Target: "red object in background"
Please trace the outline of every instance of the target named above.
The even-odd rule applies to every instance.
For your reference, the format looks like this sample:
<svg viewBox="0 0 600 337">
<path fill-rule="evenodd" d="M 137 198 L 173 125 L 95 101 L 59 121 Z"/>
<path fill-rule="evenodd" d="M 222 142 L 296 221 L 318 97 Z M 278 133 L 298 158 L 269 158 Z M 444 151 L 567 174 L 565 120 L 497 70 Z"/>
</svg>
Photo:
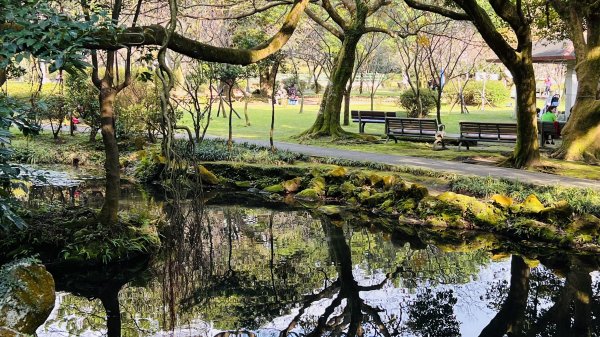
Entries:
<svg viewBox="0 0 600 337">
<path fill-rule="evenodd" d="M 72 123 L 75 124 L 79 124 L 80 122 L 80 120 L 78 118 L 74 117 L 72 117 Z"/>
</svg>

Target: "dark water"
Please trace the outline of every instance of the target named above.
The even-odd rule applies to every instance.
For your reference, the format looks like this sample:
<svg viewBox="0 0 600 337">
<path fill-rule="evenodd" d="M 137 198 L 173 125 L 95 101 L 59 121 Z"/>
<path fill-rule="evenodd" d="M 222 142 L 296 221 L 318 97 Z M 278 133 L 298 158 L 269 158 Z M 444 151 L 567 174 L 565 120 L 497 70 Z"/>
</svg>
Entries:
<svg viewBox="0 0 600 337">
<path fill-rule="evenodd" d="M 600 287 L 597 258 L 524 246 L 485 234 L 415 231 L 408 228 L 392 232 L 379 229 L 388 221 L 365 215 L 342 219 L 331 219 L 303 209 L 264 202 L 258 196 L 235 194 L 206 194 L 204 200 L 188 199 L 178 203 L 166 202 L 139 187 L 130 187 L 125 194 L 124 207 L 130 210 L 161 216 L 168 220 L 161 251 L 151 259 L 98 270 L 81 270 L 55 274 L 59 291 L 55 308 L 47 322 L 37 330 L 38 336 L 96 336 L 121 334 L 127 336 L 229 336 L 289 336 L 502 336 L 510 332 L 525 336 L 600 336 Z M 72 202 L 93 203 L 95 198 L 82 199 L 90 193 L 84 188 Z M 26 202 L 34 203 L 37 199 L 33 197 Z"/>
</svg>

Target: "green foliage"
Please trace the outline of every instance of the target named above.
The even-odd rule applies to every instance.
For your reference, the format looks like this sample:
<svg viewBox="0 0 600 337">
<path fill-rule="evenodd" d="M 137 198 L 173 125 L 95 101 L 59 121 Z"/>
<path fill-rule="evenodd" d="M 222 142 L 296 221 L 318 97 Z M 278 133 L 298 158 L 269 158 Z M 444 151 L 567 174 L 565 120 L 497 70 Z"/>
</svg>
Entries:
<svg viewBox="0 0 600 337">
<path fill-rule="evenodd" d="M 55 71 L 61 69 L 72 72 L 85 66 L 83 48 L 85 43 L 93 40 L 92 34 L 95 25 L 101 22 L 101 15 L 93 14 L 90 21 L 83 20 L 83 17 L 72 17 L 66 14 L 57 12 L 50 2 L 31 0 L 0 0 L 0 23 L 3 27 L 0 37 L 0 67 L 5 67 L 11 64 L 16 64 L 31 56 L 50 62 L 50 70 Z"/>
<path fill-rule="evenodd" d="M 432 90 L 426 89 L 421 89 L 420 94 L 417 96 L 413 90 L 409 89 L 402 92 L 399 99 L 398 104 L 407 110 L 408 117 L 417 118 L 425 116 L 429 114 L 432 109 L 436 106 L 436 92 Z"/>
<path fill-rule="evenodd" d="M 291 164 L 299 160 L 307 160 L 306 156 L 302 154 L 279 150 L 273 153 L 268 148 L 245 143 L 241 144 L 234 143 L 230 151 L 228 149 L 227 142 L 223 140 L 206 139 L 196 147 L 196 159 L 203 161 L 233 161 L 249 163 L 274 164 L 282 164 L 284 163 Z M 178 152 L 185 153 L 187 146 L 187 142 L 181 141 L 176 141 Z"/>
<path fill-rule="evenodd" d="M 116 127 L 116 131 L 119 138 L 128 138 L 143 137 L 149 132 L 155 133 L 159 130 L 162 116 L 158 94 L 159 88 L 153 82 L 135 81 L 118 95 L 117 95 L 114 106 L 117 117 Z"/>
<path fill-rule="evenodd" d="M 506 87 L 502 81 L 487 81 L 485 85 L 485 90 L 486 104 L 489 104 L 493 106 L 497 106 L 507 101 L 510 97 L 510 89 Z M 465 87 L 463 93 L 466 105 L 481 105 L 482 101 L 483 83 L 482 81 L 470 81 Z M 454 99 L 458 96 L 458 92 L 454 85 L 447 85 L 445 92 L 448 98 Z"/>
<path fill-rule="evenodd" d="M 410 318 L 406 325 L 419 336 L 428 337 L 443 337 L 460 336 L 460 326 L 454 313 L 454 306 L 458 301 L 452 290 L 445 290 L 439 291 L 434 294 L 432 290 L 428 288 L 417 294 L 417 298 L 412 304 L 409 309 Z"/>
<path fill-rule="evenodd" d="M 92 127 L 99 128 L 100 124 L 100 108 L 97 88 L 92 84 L 90 75 L 85 72 L 77 72 L 66 77 L 65 84 L 65 100 L 67 110 L 84 119 L 86 123 Z"/>
</svg>

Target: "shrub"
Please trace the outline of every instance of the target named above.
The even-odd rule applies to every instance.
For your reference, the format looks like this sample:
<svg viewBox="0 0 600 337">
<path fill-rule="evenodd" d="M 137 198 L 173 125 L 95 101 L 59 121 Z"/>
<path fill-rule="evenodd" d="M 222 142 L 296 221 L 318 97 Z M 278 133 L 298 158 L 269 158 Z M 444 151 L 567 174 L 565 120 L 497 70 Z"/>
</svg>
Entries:
<svg viewBox="0 0 600 337">
<path fill-rule="evenodd" d="M 402 92 L 399 99 L 398 104 L 406 109 L 408 117 L 416 118 L 421 117 L 428 115 L 431 110 L 436 106 L 436 92 L 428 89 L 421 89 L 419 97 L 412 91 L 414 90 L 409 89 Z M 419 105 L 419 99 L 420 97 L 421 103 L 421 108 Z"/>
<path fill-rule="evenodd" d="M 510 96 L 510 92 L 509 88 L 505 87 L 502 81 L 487 81 L 485 91 L 486 103 L 495 106 L 499 105 L 506 101 Z M 479 81 L 470 81 L 465 87 L 463 94 L 464 94 L 465 104 L 474 106 L 481 105 L 482 99 L 483 82 Z M 446 97 L 450 98 L 452 101 L 456 99 L 458 95 L 457 89 L 451 85 L 447 85 L 445 88 Z"/>
</svg>

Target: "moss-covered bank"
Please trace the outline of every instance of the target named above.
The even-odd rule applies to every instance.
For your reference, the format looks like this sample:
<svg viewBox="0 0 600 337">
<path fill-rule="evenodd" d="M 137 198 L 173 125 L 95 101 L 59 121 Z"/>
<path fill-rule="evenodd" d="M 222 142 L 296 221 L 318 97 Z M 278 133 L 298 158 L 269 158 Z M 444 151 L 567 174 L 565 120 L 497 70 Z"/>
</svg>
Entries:
<svg viewBox="0 0 600 337">
<path fill-rule="evenodd" d="M 481 231 L 505 235 L 515 239 L 541 242 L 558 247 L 591 251 L 600 251 L 600 220 L 596 215 L 578 212 L 565 200 L 543 205 L 533 193 L 520 203 L 504 195 L 495 195 L 486 200 L 452 192 L 431 195 L 426 187 L 409 183 L 393 172 L 381 172 L 322 165 L 308 166 L 289 165 L 273 166 L 220 162 L 216 163 L 203 163 L 203 167 L 220 175 L 216 185 L 253 191 L 274 199 L 294 200 L 334 218 L 343 212 L 360 210 L 369 215 L 394 218 L 394 226 L 404 224 L 434 228 L 446 228 Z"/>
<path fill-rule="evenodd" d="M 79 208 L 69 209 L 62 206 L 49 206 L 36 210 L 21 211 L 21 216 L 28 225 L 25 229 L 9 233 L 0 233 L 0 261 L 8 261 L 20 257 L 37 255 L 45 263 L 61 263 L 90 266 L 114 263 L 131 259 L 157 251 L 160 246 L 160 240 L 157 230 L 157 220 L 151 221 L 140 216 L 122 214 L 117 225 L 108 227 L 101 225 L 97 219 L 97 211 L 87 208 Z"/>
</svg>

